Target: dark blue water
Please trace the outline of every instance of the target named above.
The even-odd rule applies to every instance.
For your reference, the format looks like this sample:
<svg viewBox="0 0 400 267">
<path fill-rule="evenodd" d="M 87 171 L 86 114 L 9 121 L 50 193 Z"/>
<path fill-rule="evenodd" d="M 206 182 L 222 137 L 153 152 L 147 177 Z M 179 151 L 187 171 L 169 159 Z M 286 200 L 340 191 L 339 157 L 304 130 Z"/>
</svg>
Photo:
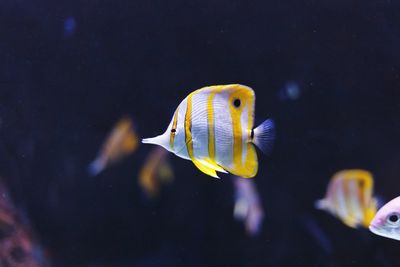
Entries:
<svg viewBox="0 0 400 267">
<path fill-rule="evenodd" d="M 327 213 L 314 210 L 313 202 L 324 195 L 326 185 L 334 172 L 346 168 L 364 168 L 374 173 L 377 193 L 387 201 L 400 194 L 400 119 L 400 19 L 398 15 L 400 4 L 395 1 L 338 1 L 174 1 L 1 1 L 0 9 L 0 175 L 8 186 L 16 203 L 27 215 L 39 240 L 51 256 L 53 266 L 399 266 L 398 242 L 375 236 L 367 230 L 350 229 Z M 133 117 L 140 137 L 149 137 L 161 133 L 167 126 L 177 105 L 189 92 L 207 85 L 241 83 L 252 87 L 256 94 L 256 125 L 269 116 L 275 120 L 277 131 L 275 147 L 270 158 L 260 154 L 259 173 L 255 179 L 266 215 L 261 234 L 253 239 L 246 236 L 243 225 L 233 220 L 233 187 L 229 176 L 223 174 L 221 181 L 205 176 L 188 161 L 170 157 L 176 176 L 175 182 L 163 188 L 159 197 L 152 201 L 146 200 L 138 187 L 137 174 L 151 146 L 141 146 L 136 153 L 110 168 L 97 177 L 88 177 L 86 170 L 113 124 L 125 113 Z"/>
</svg>

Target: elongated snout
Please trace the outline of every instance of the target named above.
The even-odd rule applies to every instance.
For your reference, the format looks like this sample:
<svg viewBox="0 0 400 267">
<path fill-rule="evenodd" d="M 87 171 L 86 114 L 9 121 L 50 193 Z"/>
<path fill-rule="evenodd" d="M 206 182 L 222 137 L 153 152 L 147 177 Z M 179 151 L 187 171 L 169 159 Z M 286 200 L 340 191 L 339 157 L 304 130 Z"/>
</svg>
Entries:
<svg viewBox="0 0 400 267">
<path fill-rule="evenodd" d="M 147 144 L 159 144 L 159 136 L 156 137 L 148 138 L 146 138 L 142 139 L 142 143 Z"/>
<path fill-rule="evenodd" d="M 169 135 L 165 134 L 154 137 L 150 138 L 146 138 L 142 139 L 142 143 L 147 144 L 152 144 L 159 145 L 167 149 L 169 149 Z"/>
</svg>

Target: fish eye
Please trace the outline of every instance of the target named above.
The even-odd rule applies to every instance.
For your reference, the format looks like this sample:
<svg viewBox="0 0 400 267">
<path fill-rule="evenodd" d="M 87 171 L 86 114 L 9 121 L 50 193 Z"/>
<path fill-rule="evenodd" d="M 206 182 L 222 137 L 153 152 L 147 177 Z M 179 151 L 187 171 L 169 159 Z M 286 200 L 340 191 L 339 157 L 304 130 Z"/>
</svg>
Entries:
<svg viewBox="0 0 400 267">
<path fill-rule="evenodd" d="M 395 214 L 393 214 L 389 216 L 389 221 L 394 223 L 398 221 L 399 217 Z"/>
<path fill-rule="evenodd" d="M 171 132 L 174 133 L 176 132 L 176 129 L 171 129 Z"/>
<path fill-rule="evenodd" d="M 400 221 L 400 214 L 396 213 L 393 213 L 389 215 L 386 220 L 387 222 L 388 223 L 392 225 L 397 225 Z"/>
<path fill-rule="evenodd" d="M 236 108 L 240 107 L 241 103 L 240 99 L 234 99 L 233 104 Z"/>
</svg>

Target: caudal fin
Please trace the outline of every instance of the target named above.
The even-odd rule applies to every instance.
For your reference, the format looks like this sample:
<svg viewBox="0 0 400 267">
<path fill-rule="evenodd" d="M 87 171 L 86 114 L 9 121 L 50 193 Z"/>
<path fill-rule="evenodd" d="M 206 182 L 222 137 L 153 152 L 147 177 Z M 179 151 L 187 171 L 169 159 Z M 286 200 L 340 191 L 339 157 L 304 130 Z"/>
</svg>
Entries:
<svg viewBox="0 0 400 267">
<path fill-rule="evenodd" d="M 270 154 L 272 150 L 273 144 L 275 137 L 275 127 L 274 123 L 272 119 L 267 119 L 261 124 L 256 128 L 254 130 L 254 136 L 252 142 L 261 150 L 266 154 Z"/>
</svg>

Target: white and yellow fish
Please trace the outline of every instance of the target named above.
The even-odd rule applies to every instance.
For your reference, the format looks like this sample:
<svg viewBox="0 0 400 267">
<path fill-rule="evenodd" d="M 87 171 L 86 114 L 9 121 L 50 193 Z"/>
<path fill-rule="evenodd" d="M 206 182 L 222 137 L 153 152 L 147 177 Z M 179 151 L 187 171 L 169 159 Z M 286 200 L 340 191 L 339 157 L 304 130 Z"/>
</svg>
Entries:
<svg viewBox="0 0 400 267">
<path fill-rule="evenodd" d="M 138 137 L 134 129 L 132 120 L 128 117 L 124 117 L 120 119 L 114 127 L 102 146 L 101 149 L 96 158 L 89 166 L 89 173 L 94 176 L 98 174 L 106 168 L 121 159 L 132 153 L 137 149 L 139 142 Z"/>
<path fill-rule="evenodd" d="M 168 152 L 160 147 L 155 147 L 149 154 L 139 174 L 138 179 L 139 184 L 142 189 L 145 193 L 148 198 L 152 198 L 156 197 L 159 193 L 162 184 L 171 182 L 174 178 L 174 173 L 168 161 Z"/>
<path fill-rule="evenodd" d="M 336 173 L 332 178 L 329 184 L 325 198 L 317 201 L 316 204 L 316 208 L 324 210 L 339 218 L 348 226 L 354 228 L 359 226 L 368 227 L 376 213 L 377 207 L 377 201 L 375 197 L 373 197 L 373 178 L 370 172 L 363 170 L 353 169 L 355 170 L 344 170 Z"/>
<path fill-rule="evenodd" d="M 264 151 L 271 148 L 274 135 L 274 126 L 272 120 L 267 120 L 253 130 L 255 98 L 254 91 L 249 87 L 237 84 L 204 87 L 191 93 L 182 101 L 176 110 L 170 123 L 165 133 L 154 138 L 142 139 L 143 143 L 157 144 L 182 158 L 192 160 L 196 167 L 206 174 L 218 178 L 216 171 L 225 173 L 229 172 L 240 177 L 249 178 L 256 176 L 258 168 L 258 161 L 256 152 L 253 143 Z"/>
</svg>

